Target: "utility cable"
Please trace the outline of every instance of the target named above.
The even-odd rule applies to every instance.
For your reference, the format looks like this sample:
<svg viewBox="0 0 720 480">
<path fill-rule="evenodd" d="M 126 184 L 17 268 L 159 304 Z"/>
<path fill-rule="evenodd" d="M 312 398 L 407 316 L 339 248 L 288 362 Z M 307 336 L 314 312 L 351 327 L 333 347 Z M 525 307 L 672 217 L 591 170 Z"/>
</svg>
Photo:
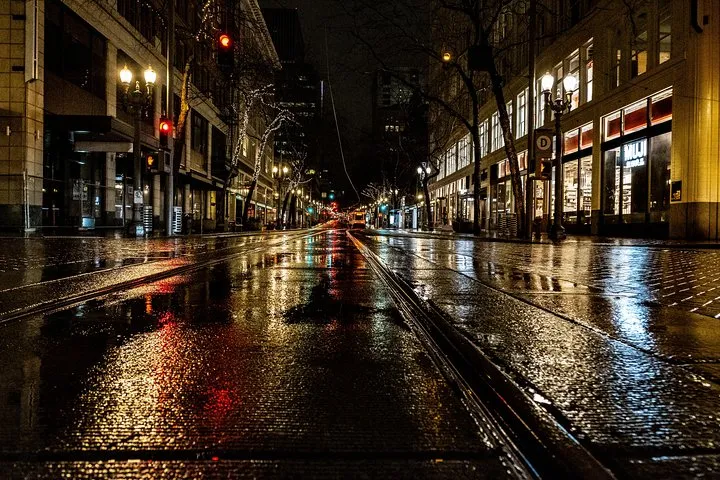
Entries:
<svg viewBox="0 0 720 480">
<path fill-rule="evenodd" d="M 361 198 L 357 190 L 352 181 L 347 169 L 341 137 L 340 133 L 332 87 L 330 79 L 329 54 L 327 36 L 327 27 L 325 27 L 324 32 L 325 48 L 326 58 L 327 80 L 328 86 L 336 129 L 341 157 L 346 176 L 356 194 L 359 202 Z"/>
</svg>

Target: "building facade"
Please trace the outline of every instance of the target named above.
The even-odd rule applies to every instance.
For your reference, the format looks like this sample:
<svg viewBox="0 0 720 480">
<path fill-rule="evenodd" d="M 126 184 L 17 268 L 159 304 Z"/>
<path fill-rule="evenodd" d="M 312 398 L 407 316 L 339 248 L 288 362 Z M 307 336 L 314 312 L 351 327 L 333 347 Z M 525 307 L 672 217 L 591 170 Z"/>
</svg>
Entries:
<svg viewBox="0 0 720 480">
<path fill-rule="evenodd" d="M 540 85 L 540 77 L 548 71 L 558 80 L 569 74 L 578 78 L 578 89 L 571 94 L 571 110 L 562 116 L 563 220 L 567 231 L 600 235 L 628 235 L 720 240 L 720 144 L 717 133 L 720 116 L 720 2 L 713 0 L 686 2 L 659 0 L 632 3 L 609 0 L 581 2 L 554 2 L 541 12 L 566 12 L 562 18 L 539 16 L 539 33 L 542 37 L 536 62 L 535 97 L 529 98 L 525 54 L 513 56 L 519 73 L 509 78 L 504 90 L 524 186 L 528 185 L 528 138 L 527 110 L 533 108 L 536 128 L 553 128 L 552 113 L 546 108 Z M 512 233 L 514 226 L 514 202 L 495 98 L 488 95 L 480 108 L 481 193 L 479 198 L 483 229 Z M 440 173 L 430 188 L 435 222 L 446 223 L 457 217 L 472 218 L 473 162 L 470 135 L 458 130 L 456 138 L 440 157 Z M 554 169 L 550 181 L 530 181 L 530 216 L 545 227 L 551 221 L 554 204 Z M 551 98 L 565 94 L 557 81 Z"/>
<path fill-rule="evenodd" d="M 133 191 L 134 176 L 141 176 L 144 223 L 155 231 L 167 229 L 166 195 L 168 172 L 173 166 L 159 144 L 158 120 L 167 110 L 167 16 L 160 3 L 131 0 L 31 0 L 3 0 L 0 4 L 0 64 L 0 118 L 4 132 L 0 155 L 0 228 L 33 230 L 122 227 L 129 223 L 138 192 Z M 210 230 L 227 221 L 217 216 L 219 211 L 232 222 L 241 211 L 235 201 L 254 164 L 253 141 L 243 146 L 242 172 L 223 197 L 226 164 L 234 138 L 223 109 L 229 90 L 214 61 L 213 40 L 191 46 L 178 34 L 173 59 L 175 124 L 179 110 L 182 71 L 189 54 L 195 54 L 190 91 L 192 99 L 183 158 L 175 175 L 173 204 L 181 210 L 183 229 Z M 126 65 L 142 83 L 142 71 L 150 65 L 158 76 L 140 124 L 142 163 L 141 171 L 135 171 L 133 160 L 133 116 L 123 102 L 124 91 L 118 73 Z M 225 3 L 218 14 L 230 19 L 240 11 L 254 23 L 254 41 L 260 44 L 266 63 L 280 65 L 255 0 Z M 269 172 L 273 152 L 268 153 L 254 202 L 255 216 L 265 215 L 273 187 Z M 178 29 L 197 27 L 200 6 L 191 0 L 174 0 Z M 217 208 L 222 196 L 226 208 Z"/>
<path fill-rule="evenodd" d="M 293 225 L 306 225 L 311 219 L 312 200 L 319 200 L 321 196 L 319 180 L 322 175 L 320 136 L 321 104 L 321 82 L 318 74 L 313 66 L 305 62 L 305 50 L 301 26 L 297 10 L 290 8 L 263 8 L 263 12 L 271 37 L 279 56 L 282 68 L 275 76 L 275 94 L 279 106 L 293 113 L 294 124 L 286 125 L 275 134 L 274 143 L 275 156 L 278 169 L 277 184 L 282 193 L 278 198 L 279 204 L 288 193 L 289 182 L 283 174 L 283 168 L 299 168 L 309 172 L 317 172 L 313 175 L 302 175 L 304 184 L 288 200 L 289 206 L 284 222 Z M 295 171 L 295 179 L 300 178 Z"/>
</svg>

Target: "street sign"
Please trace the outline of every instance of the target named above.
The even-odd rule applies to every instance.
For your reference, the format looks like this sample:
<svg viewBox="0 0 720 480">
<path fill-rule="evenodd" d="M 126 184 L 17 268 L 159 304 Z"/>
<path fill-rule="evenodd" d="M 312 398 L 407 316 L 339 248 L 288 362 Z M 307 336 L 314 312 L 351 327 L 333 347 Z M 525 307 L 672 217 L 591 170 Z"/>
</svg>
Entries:
<svg viewBox="0 0 720 480">
<path fill-rule="evenodd" d="M 535 129 L 535 152 L 534 159 L 551 158 L 552 156 L 552 147 L 553 131 L 550 129 Z"/>
<path fill-rule="evenodd" d="M 134 193 L 134 204 L 142 204 L 143 202 L 143 194 L 142 190 L 135 190 Z"/>
</svg>

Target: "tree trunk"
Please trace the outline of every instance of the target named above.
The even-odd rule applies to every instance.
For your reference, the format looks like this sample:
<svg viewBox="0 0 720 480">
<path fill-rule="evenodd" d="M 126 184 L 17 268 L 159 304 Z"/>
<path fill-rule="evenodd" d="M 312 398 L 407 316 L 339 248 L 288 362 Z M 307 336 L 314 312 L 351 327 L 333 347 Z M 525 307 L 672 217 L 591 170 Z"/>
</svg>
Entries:
<svg viewBox="0 0 720 480">
<path fill-rule="evenodd" d="M 194 57 L 190 55 L 184 67 L 182 84 L 181 86 L 180 107 L 177 124 L 175 127 L 175 138 L 173 144 L 173 165 L 174 171 L 178 171 L 180 167 L 186 141 L 187 133 L 187 119 L 190 108 L 189 103 L 189 90 L 190 74 L 192 63 Z"/>
<path fill-rule="evenodd" d="M 289 215 L 290 213 L 291 221 L 291 227 L 294 228 L 297 226 L 296 209 L 297 201 L 297 197 L 293 194 L 290 201 Z"/>
<path fill-rule="evenodd" d="M 433 223 L 431 206 L 430 199 L 429 189 L 428 185 L 429 183 L 429 179 L 426 175 L 423 180 L 423 187 L 426 213 L 427 217 L 427 227 L 429 231 L 433 231 L 434 227 Z"/>
<path fill-rule="evenodd" d="M 222 189 L 218 191 L 216 202 L 216 212 L 217 224 L 218 230 L 222 225 L 223 231 L 227 226 L 227 212 L 226 205 L 227 191 L 227 187 L 224 185 Z"/>
<path fill-rule="evenodd" d="M 280 220 L 284 227 L 286 225 L 285 216 L 287 209 L 290 196 L 289 190 L 285 195 L 282 208 Z"/>
<path fill-rule="evenodd" d="M 257 183 L 254 179 L 251 183 L 244 203 L 242 221 L 244 228 L 247 224 L 248 218 L 248 214 L 250 203 Z"/>
<path fill-rule="evenodd" d="M 498 109 L 499 120 L 503 134 L 505 152 L 510 165 L 512 189 L 515 202 L 515 212 L 517 216 L 517 237 L 524 237 L 524 231 L 526 223 L 525 218 L 524 198 L 517 156 L 509 118 L 506 106 L 501 77 L 497 71 L 493 61 L 489 70 L 492 86 Z"/>
<path fill-rule="evenodd" d="M 473 235 L 481 235 L 481 228 L 480 221 L 481 217 L 480 206 L 480 171 L 482 153 L 480 149 L 480 140 L 478 124 L 478 110 L 475 106 L 473 116 L 474 120 L 473 124 L 477 127 L 472 129 L 471 134 L 473 145 L 473 158 L 474 162 L 473 179 Z"/>
</svg>

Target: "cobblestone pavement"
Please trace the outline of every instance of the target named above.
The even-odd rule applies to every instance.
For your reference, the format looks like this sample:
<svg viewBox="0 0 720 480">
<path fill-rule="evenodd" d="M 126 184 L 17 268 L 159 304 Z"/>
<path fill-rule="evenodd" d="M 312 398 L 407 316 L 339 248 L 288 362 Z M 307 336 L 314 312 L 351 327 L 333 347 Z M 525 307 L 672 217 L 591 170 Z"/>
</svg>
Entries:
<svg viewBox="0 0 720 480">
<path fill-rule="evenodd" d="M 397 276 L 409 283 L 420 297 L 442 309 L 450 322 L 499 366 L 585 446 L 621 477 L 642 478 L 717 478 L 720 473 L 720 327 L 712 309 L 702 316 L 690 302 L 700 302 L 713 286 L 719 253 L 711 251 L 581 244 L 533 245 L 407 236 L 369 231 L 357 234 Z"/>
<path fill-rule="evenodd" d="M 73 308 L 0 326 L 0 399 L 0 477 L 5 478 L 336 478 L 502 478 L 515 473 L 492 429 L 472 417 L 395 308 L 384 284 L 369 271 L 362 256 L 350 245 L 344 233 L 329 231 L 264 248 L 188 275 L 178 276 L 83 303 Z"/>
<path fill-rule="evenodd" d="M 447 265 L 462 268 L 473 265 L 484 279 L 505 290 L 526 291 L 565 291 L 571 288 L 587 288 L 591 291 L 609 295 L 631 295 L 643 300 L 720 319 L 720 249 L 693 248 L 692 244 L 685 248 L 678 242 L 613 239 L 604 239 L 591 242 L 580 239 L 562 244 L 534 244 L 478 241 L 468 238 L 440 237 L 436 239 L 420 238 L 414 239 L 410 236 L 392 236 L 394 244 L 414 251 L 424 258 Z"/>
<path fill-rule="evenodd" d="M 122 266 L 190 255 L 213 250 L 218 250 L 261 240 L 265 235 L 259 234 L 229 237 L 191 237 L 140 239 L 93 237 L 5 238 L 0 238 L 0 285 L 6 287 L 54 279 L 94 271 Z"/>
</svg>

